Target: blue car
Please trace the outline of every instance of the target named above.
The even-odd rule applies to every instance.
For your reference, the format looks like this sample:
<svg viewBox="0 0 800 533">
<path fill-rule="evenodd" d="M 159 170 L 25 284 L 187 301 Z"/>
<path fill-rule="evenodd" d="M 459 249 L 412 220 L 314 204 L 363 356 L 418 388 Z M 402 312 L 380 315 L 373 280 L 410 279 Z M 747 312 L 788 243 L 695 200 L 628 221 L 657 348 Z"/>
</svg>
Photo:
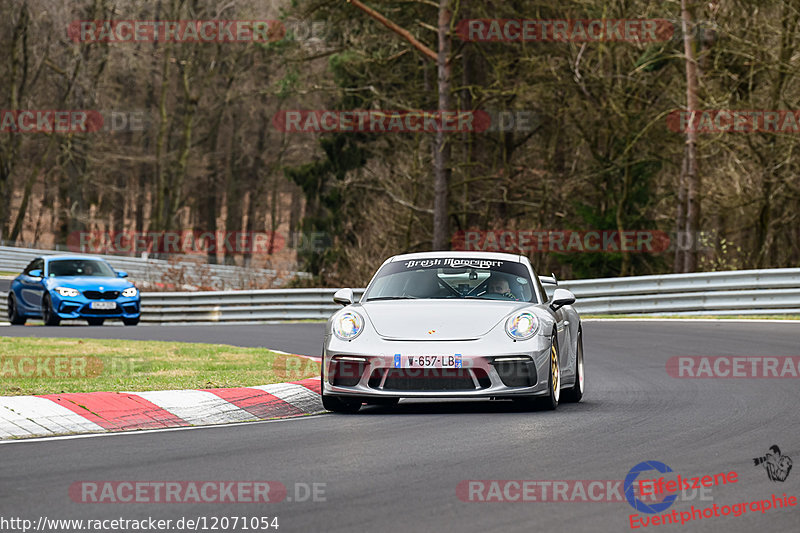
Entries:
<svg viewBox="0 0 800 533">
<path fill-rule="evenodd" d="M 140 293 L 132 282 L 125 280 L 127 272 L 117 272 L 103 259 L 81 256 L 47 256 L 34 259 L 12 283 L 8 296 L 8 313 L 10 324 L 23 325 L 30 318 L 42 318 L 46 325 L 57 326 L 63 319 L 86 319 L 90 325 L 102 325 L 105 319 L 121 319 L 125 325 L 137 325 L 140 319 Z"/>
</svg>

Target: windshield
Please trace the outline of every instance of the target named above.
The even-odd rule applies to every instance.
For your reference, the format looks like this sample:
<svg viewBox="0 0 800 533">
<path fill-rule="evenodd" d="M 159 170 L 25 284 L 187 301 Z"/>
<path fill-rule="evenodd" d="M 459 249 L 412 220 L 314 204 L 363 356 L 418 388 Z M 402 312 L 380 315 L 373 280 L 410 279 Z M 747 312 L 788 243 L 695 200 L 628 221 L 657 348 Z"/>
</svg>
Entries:
<svg viewBox="0 0 800 533">
<path fill-rule="evenodd" d="M 102 261 L 94 260 L 72 259 L 74 260 L 64 260 L 50 261 L 48 266 L 49 270 L 49 277 L 82 276 L 105 277 L 115 277 L 116 275 L 112 268 Z"/>
<path fill-rule="evenodd" d="M 436 259 L 410 260 L 389 263 L 380 269 L 371 285 L 363 297 L 362 301 L 413 299 L 477 299 L 511 301 L 538 302 L 533 288 L 528 268 L 522 263 L 498 260 L 437 258 Z"/>
</svg>

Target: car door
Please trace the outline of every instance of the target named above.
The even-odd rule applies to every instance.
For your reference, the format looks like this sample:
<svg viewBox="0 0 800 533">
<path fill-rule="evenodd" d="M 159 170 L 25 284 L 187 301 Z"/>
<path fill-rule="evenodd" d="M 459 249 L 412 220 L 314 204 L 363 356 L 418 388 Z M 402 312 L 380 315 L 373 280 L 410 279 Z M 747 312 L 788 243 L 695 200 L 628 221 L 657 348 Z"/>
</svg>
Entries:
<svg viewBox="0 0 800 533">
<path fill-rule="evenodd" d="M 21 286 L 19 292 L 20 298 L 26 312 L 41 313 L 41 306 L 44 293 L 44 260 L 38 257 L 28 265 L 19 279 Z M 37 270 L 41 277 L 30 275 Z"/>
</svg>

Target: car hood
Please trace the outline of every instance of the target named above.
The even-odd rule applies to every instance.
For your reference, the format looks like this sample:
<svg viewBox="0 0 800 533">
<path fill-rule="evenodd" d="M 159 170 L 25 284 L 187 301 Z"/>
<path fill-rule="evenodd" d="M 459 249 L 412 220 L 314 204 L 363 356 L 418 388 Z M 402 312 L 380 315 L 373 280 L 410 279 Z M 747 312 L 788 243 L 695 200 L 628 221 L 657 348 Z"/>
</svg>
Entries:
<svg viewBox="0 0 800 533">
<path fill-rule="evenodd" d="M 485 335 L 516 310 L 527 307 L 531 303 L 519 302 L 485 301 L 471 300 L 428 300 L 414 301 L 405 300 L 399 301 L 369 302 L 362 304 L 361 308 L 379 335 L 385 339 L 399 340 L 442 341 L 476 339 Z"/>
<path fill-rule="evenodd" d="M 61 286 L 73 288 L 80 290 L 98 290 L 102 286 L 104 291 L 111 290 L 121 290 L 133 286 L 133 283 L 125 279 L 113 277 L 81 276 L 66 276 L 60 277 L 48 278 L 48 287 L 54 287 Z"/>
</svg>

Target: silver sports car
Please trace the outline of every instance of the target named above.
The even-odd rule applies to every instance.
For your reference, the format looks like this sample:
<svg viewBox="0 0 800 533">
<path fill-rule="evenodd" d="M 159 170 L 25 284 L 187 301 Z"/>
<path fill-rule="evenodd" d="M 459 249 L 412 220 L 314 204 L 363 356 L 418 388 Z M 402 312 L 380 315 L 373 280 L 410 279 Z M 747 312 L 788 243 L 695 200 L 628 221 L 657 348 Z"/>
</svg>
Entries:
<svg viewBox="0 0 800 533">
<path fill-rule="evenodd" d="M 555 410 L 560 400 L 578 402 L 585 391 L 581 320 L 572 306 L 576 298 L 567 290 L 558 288 L 554 277 L 538 277 L 526 256 L 480 252 L 429 252 L 395 256 L 384 261 L 357 304 L 352 289 L 340 289 L 333 300 L 345 306 L 328 320 L 323 350 L 322 399 L 326 409 L 337 412 L 357 412 L 363 404 L 394 405 L 401 398 L 478 398 L 511 399 Z M 549 297 L 542 282 L 555 287 Z"/>
</svg>

